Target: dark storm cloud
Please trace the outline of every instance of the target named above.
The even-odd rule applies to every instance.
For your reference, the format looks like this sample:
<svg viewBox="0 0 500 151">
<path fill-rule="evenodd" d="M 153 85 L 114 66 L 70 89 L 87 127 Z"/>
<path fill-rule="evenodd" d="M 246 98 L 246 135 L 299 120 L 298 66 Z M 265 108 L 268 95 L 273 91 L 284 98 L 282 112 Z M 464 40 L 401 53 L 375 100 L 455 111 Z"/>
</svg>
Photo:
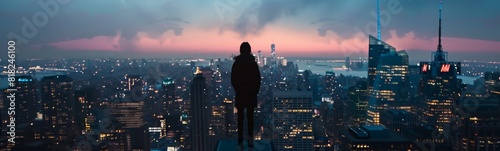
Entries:
<svg viewBox="0 0 500 151">
<path fill-rule="evenodd" d="M 146 32 L 152 37 L 157 37 L 166 31 L 171 30 L 177 35 L 182 35 L 183 25 L 190 23 L 181 17 L 184 17 L 179 13 L 182 8 L 175 7 L 176 2 L 160 0 L 144 2 L 143 1 L 121 0 L 91 0 L 81 1 L 73 0 L 68 4 L 60 5 L 59 12 L 53 17 L 49 18 L 47 25 L 39 28 L 38 33 L 34 38 L 29 39 L 31 44 L 42 44 L 74 39 L 89 38 L 97 36 L 112 36 L 116 35 L 117 31 L 121 31 L 123 38 L 131 39 L 136 36 L 137 32 Z M 11 1 L 7 2 L 3 1 L 1 7 L 0 13 L 2 17 L 2 27 L 0 34 L 5 35 L 10 32 L 20 35 L 23 24 L 21 18 L 25 17 L 31 21 L 33 14 L 43 9 L 36 3 L 39 1 Z"/>
<path fill-rule="evenodd" d="M 241 36 L 245 36 L 249 33 L 257 33 L 263 29 L 267 25 L 274 22 L 283 17 L 294 16 L 298 15 L 302 11 L 308 9 L 309 7 L 318 3 L 322 3 L 323 1 L 297 0 L 295 1 L 285 0 L 261 0 L 256 2 L 245 8 L 232 26 L 235 31 L 241 34 Z"/>
<path fill-rule="evenodd" d="M 325 36 L 327 31 L 331 30 L 343 37 L 350 37 L 356 33 L 353 25 L 359 26 L 359 28 L 364 30 L 365 24 L 369 21 L 373 21 L 376 19 L 368 12 L 377 8 L 370 6 L 376 2 L 356 1 L 350 1 L 312 0 L 297 0 L 293 1 L 287 0 L 262 0 L 256 2 L 251 5 L 246 7 L 232 25 L 232 29 L 244 37 L 248 34 L 258 34 L 264 27 L 284 18 L 294 18 L 286 21 L 291 25 L 299 23 L 305 23 L 309 25 L 303 28 L 317 28 L 318 34 L 320 36 Z M 308 17 L 299 17 L 302 13 L 307 13 Z"/>
</svg>

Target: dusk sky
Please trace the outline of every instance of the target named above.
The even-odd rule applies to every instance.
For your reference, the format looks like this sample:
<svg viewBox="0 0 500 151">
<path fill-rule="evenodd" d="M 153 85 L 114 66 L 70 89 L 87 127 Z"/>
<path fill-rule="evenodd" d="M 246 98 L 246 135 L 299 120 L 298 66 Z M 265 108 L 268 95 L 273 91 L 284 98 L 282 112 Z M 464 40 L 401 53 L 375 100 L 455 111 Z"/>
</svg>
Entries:
<svg viewBox="0 0 500 151">
<path fill-rule="evenodd" d="M 368 47 L 368 34 L 376 35 L 375 22 L 376 0 L 198 0 L 62 0 L 58 3 L 58 11 L 47 13 L 37 0 L 3 0 L 0 5 L 0 33 L 6 42 L 9 32 L 24 37 L 18 43 L 25 55 L 34 55 L 58 52 L 83 53 L 104 52 L 109 53 L 114 52 L 126 54 L 150 53 L 170 55 L 213 54 L 228 56 L 232 53 L 236 54 L 242 41 L 248 41 L 252 46 L 252 53 L 262 49 L 264 55 L 269 55 L 271 43 L 275 43 L 278 56 L 336 57 L 341 58 L 348 56 L 366 56 Z M 485 54 L 489 52 L 499 54 L 500 50 L 500 0 L 444 0 L 443 5 L 443 46 L 445 51 L 458 54 L 465 53 Z M 436 51 L 438 23 L 438 0 L 380 0 L 382 23 L 382 39 L 399 50 L 420 51 L 426 52 L 421 55 L 430 58 L 430 51 Z M 30 35 L 23 34 L 24 16 L 29 23 L 37 22 L 40 27 L 36 25 L 37 33 Z M 40 2 L 49 1 L 59 2 L 56 0 L 40 0 Z M 48 9 L 55 10 L 52 5 Z"/>
</svg>

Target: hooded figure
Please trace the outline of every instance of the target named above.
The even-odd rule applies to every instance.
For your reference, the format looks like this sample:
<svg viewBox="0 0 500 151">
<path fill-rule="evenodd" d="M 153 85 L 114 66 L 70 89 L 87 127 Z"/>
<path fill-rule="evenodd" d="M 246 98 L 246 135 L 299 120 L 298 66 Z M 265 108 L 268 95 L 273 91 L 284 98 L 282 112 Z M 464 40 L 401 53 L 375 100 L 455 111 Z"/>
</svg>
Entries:
<svg viewBox="0 0 500 151">
<path fill-rule="evenodd" d="M 235 107 L 237 108 L 238 116 L 238 143 L 241 147 L 243 140 L 243 127 L 244 109 L 247 108 L 248 132 L 249 137 L 248 142 L 249 147 L 253 147 L 253 115 L 254 109 L 257 105 L 257 95 L 259 91 L 261 83 L 261 78 L 259 69 L 254 57 L 251 53 L 251 48 L 249 42 L 243 42 L 240 47 L 240 55 L 234 58 L 234 62 L 232 67 L 231 76 L 231 83 L 236 93 L 235 100 Z"/>
</svg>

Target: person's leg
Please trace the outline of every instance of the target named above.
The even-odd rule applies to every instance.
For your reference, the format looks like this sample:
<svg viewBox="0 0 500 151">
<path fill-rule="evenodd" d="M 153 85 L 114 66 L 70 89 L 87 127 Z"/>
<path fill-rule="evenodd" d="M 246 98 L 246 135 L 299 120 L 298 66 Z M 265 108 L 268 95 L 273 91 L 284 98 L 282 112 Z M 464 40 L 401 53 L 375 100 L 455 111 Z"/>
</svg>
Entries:
<svg viewBox="0 0 500 151">
<path fill-rule="evenodd" d="M 243 141 L 243 128 L 244 112 L 244 108 L 242 107 L 238 107 L 236 108 L 237 110 L 237 119 L 238 135 L 238 144 L 241 144 Z"/>
<path fill-rule="evenodd" d="M 253 147 L 253 141 L 254 137 L 253 139 L 254 125 L 254 107 L 248 107 L 247 109 L 247 113 L 248 129 L 248 135 L 249 137 L 248 142 L 250 147 Z"/>
</svg>

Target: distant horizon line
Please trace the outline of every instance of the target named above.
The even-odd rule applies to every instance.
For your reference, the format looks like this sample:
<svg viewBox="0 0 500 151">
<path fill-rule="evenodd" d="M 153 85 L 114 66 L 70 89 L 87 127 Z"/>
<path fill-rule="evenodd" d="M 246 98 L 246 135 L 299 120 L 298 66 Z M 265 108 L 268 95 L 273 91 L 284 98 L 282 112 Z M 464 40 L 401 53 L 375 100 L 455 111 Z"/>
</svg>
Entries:
<svg viewBox="0 0 500 151">
<path fill-rule="evenodd" d="M 65 58 L 61 57 L 51 58 L 24 58 L 18 61 L 23 61 L 44 60 L 55 60 L 59 59 L 76 60 L 97 59 L 162 59 L 183 60 L 198 60 L 202 59 L 206 61 L 210 61 L 212 59 L 216 60 L 219 59 L 228 59 L 232 58 L 229 56 L 223 57 L 224 56 L 216 57 L 169 57 L 165 58 L 159 57 L 106 57 L 102 56 L 104 57 L 89 57 L 85 58 L 71 57 Z M 288 61 L 292 61 L 297 60 L 301 61 L 310 60 L 322 60 L 327 61 L 332 60 L 330 61 L 337 60 L 344 60 L 347 58 L 345 57 L 341 58 L 337 57 L 336 58 L 326 57 L 315 57 L 293 56 L 286 56 L 288 57 L 284 57 Z M 495 61 L 491 60 L 487 60 L 467 59 L 461 59 L 459 60 L 454 60 L 457 61 L 471 62 L 473 61 L 489 63 L 492 62 L 500 64 L 500 60 Z M 358 57 L 350 57 L 350 60 L 363 60 L 368 61 L 367 57 L 362 57 L 361 59 Z M 408 60 L 411 62 L 430 61 L 431 61 L 431 58 L 427 59 L 429 60 L 412 59 Z M 7 60 L 5 59 L 0 59 L 0 63 L 5 62 L 2 60 Z"/>
</svg>

